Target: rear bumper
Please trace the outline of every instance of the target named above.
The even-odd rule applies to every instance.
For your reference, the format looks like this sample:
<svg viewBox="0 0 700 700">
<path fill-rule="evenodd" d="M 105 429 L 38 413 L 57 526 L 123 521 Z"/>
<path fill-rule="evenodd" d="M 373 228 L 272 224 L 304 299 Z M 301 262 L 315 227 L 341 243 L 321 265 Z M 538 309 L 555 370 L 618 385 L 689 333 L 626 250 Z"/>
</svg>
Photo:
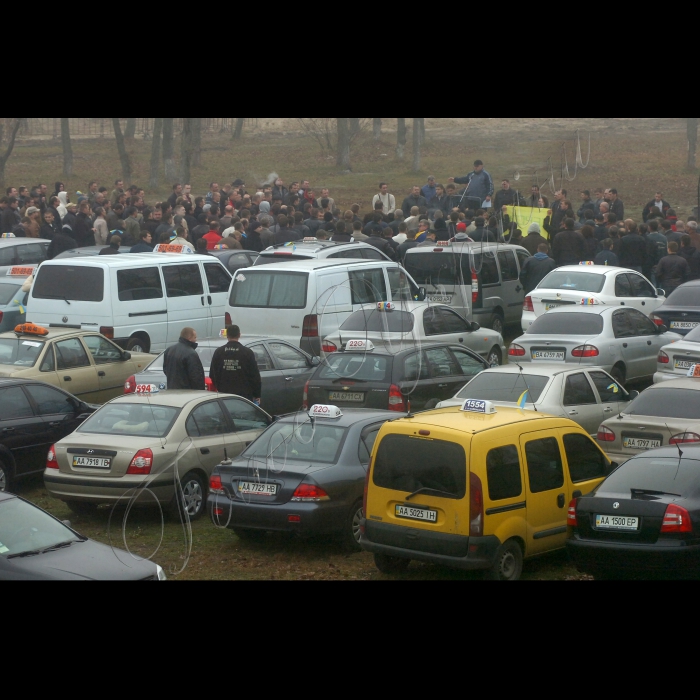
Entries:
<svg viewBox="0 0 700 700">
<path fill-rule="evenodd" d="M 538 316 L 533 312 L 524 311 L 522 315 L 521 327 L 524 332 L 526 332 L 534 322 Z"/>
<path fill-rule="evenodd" d="M 154 504 L 154 498 L 161 503 L 169 503 L 174 497 L 173 475 L 154 476 L 127 476 L 118 479 L 94 478 L 87 476 L 65 476 L 53 470 L 45 470 L 44 475 L 44 483 L 51 497 L 61 500 L 97 504 L 127 504 L 133 499 L 138 498 L 139 505 Z M 147 489 L 152 493 L 139 493 Z"/>
<path fill-rule="evenodd" d="M 676 380 L 685 378 L 687 374 L 675 374 L 663 372 L 656 372 L 653 377 L 654 384 L 658 384 L 663 382 Z"/>
</svg>

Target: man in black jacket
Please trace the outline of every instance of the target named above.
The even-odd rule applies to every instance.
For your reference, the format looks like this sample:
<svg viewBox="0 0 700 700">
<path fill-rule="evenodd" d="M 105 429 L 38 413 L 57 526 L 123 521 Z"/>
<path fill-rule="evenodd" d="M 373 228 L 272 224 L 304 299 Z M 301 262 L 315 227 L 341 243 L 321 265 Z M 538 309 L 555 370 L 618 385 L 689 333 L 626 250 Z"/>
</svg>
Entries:
<svg viewBox="0 0 700 700">
<path fill-rule="evenodd" d="M 405 217 L 409 217 L 411 214 L 411 209 L 414 207 L 425 207 L 427 210 L 428 203 L 425 197 L 421 195 L 421 190 L 420 186 L 414 186 L 410 195 L 405 198 L 401 208 Z"/>
<path fill-rule="evenodd" d="M 193 390 L 202 391 L 206 390 L 205 381 L 205 375 L 201 360 L 196 351 L 197 346 L 197 332 L 192 328 L 187 327 L 182 330 L 179 342 L 165 351 L 164 358 L 164 369 L 168 382 L 168 390 Z"/>
<path fill-rule="evenodd" d="M 233 325 L 227 328 L 227 335 L 228 343 L 216 350 L 212 358 L 210 372 L 210 377 L 216 390 L 222 393 L 238 395 L 259 405 L 262 390 L 260 373 L 254 352 L 240 343 L 241 332 L 239 326 Z"/>
<path fill-rule="evenodd" d="M 370 227 L 369 236 L 366 242 L 378 249 L 394 261 L 396 260 L 394 249 L 389 240 L 383 237 L 383 232 L 379 224 L 375 223 L 366 228 L 365 233 L 367 234 Z"/>
<path fill-rule="evenodd" d="M 631 269 L 641 273 L 646 266 L 647 242 L 638 232 L 636 224 L 630 223 L 628 234 L 621 238 L 620 255 L 620 266 Z"/>
<path fill-rule="evenodd" d="M 2 233 L 11 233 L 14 227 L 21 222 L 21 218 L 19 218 L 18 211 L 19 202 L 16 198 L 12 197 L 7 200 L 6 206 L 2 213 L 0 224 L 2 228 Z"/>
<path fill-rule="evenodd" d="M 530 224 L 528 231 L 528 235 L 524 238 L 520 244 L 523 247 L 533 256 L 537 254 L 542 243 L 543 244 L 547 244 L 547 240 L 541 235 L 541 228 L 539 223 L 534 222 Z M 548 247 L 546 252 L 548 252 L 549 246 Z"/>
<path fill-rule="evenodd" d="M 586 252 L 585 247 L 585 242 L 583 236 L 575 230 L 575 219 L 567 218 L 564 223 L 565 228 L 555 236 L 553 246 L 553 255 L 558 267 L 570 265 L 577 265 L 585 259 Z"/>
<path fill-rule="evenodd" d="M 643 221 L 646 223 L 650 217 L 653 208 L 658 208 L 663 216 L 664 218 L 671 207 L 669 203 L 663 199 L 663 193 L 657 192 L 654 199 L 649 202 L 645 207 L 643 211 Z"/>
<path fill-rule="evenodd" d="M 539 244 L 536 255 L 527 259 L 522 267 L 519 278 L 524 288 L 524 293 L 527 295 L 538 286 L 541 281 L 551 272 L 557 267 L 556 262 L 548 256 L 549 246 L 546 242 Z"/>
<path fill-rule="evenodd" d="M 47 259 L 54 259 L 55 257 L 63 252 L 76 249 L 78 246 L 77 241 L 72 236 L 72 230 L 70 226 L 64 225 L 60 233 L 55 235 L 48 248 L 47 255 Z"/>
<path fill-rule="evenodd" d="M 688 281 L 690 274 L 690 268 L 687 261 L 678 254 L 679 248 L 678 244 L 672 241 L 668 243 L 668 255 L 660 261 L 655 270 L 656 278 L 658 286 L 666 291 L 666 298 L 681 285 Z"/>
</svg>

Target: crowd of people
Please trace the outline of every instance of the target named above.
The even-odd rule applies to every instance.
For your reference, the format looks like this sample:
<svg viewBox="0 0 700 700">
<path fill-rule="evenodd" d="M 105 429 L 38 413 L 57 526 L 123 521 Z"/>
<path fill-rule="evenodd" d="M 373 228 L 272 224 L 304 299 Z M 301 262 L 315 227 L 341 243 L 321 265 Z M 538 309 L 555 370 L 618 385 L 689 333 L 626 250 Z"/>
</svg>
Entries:
<svg viewBox="0 0 700 700">
<path fill-rule="evenodd" d="M 213 181 L 206 196 L 193 196 L 190 184 L 174 184 L 169 198 L 149 206 L 142 188 L 116 180 L 111 190 L 93 179 L 86 190 L 70 197 L 63 182 L 56 182 L 52 195 L 44 183 L 33 187 L 8 187 L 0 203 L 0 224 L 2 235 L 50 239 L 49 258 L 82 246 L 101 246 L 100 254 L 149 252 L 158 244 L 184 245 L 200 253 L 223 248 L 259 251 L 275 245 L 291 244 L 309 238 L 342 242 L 367 242 L 394 260 L 402 261 L 410 248 L 438 243 L 499 242 L 521 245 L 533 255 L 526 286 L 531 286 L 546 269 L 583 262 L 636 269 L 669 293 L 683 283 L 700 277 L 700 234 L 696 216 L 682 222 L 660 191 L 641 211 L 641 223 L 625 216 L 625 205 L 615 188 L 581 192 L 581 203 L 575 207 L 564 188 L 555 193 L 551 204 L 535 184 L 528 195 L 518 192 L 506 178 L 498 191 L 480 159 L 467 176 L 447 178 L 448 185 L 439 184 L 432 175 L 424 186 L 415 185 L 400 203 L 386 182 L 381 182 L 367 212 L 357 203 L 345 211 L 339 209 L 328 188 L 314 189 L 308 179 L 287 184 L 280 178 L 249 190 L 241 178 L 222 186 Z M 524 223 L 528 216 L 509 217 L 509 206 L 547 209 L 543 222 Z"/>
</svg>

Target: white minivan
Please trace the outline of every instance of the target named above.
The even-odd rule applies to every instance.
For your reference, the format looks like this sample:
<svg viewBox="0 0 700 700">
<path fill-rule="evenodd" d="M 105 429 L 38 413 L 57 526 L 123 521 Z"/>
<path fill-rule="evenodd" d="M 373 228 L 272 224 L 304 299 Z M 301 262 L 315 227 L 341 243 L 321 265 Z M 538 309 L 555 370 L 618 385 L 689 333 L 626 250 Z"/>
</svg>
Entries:
<svg viewBox="0 0 700 700">
<path fill-rule="evenodd" d="M 183 327 L 193 327 L 201 339 L 217 337 L 222 329 L 231 276 L 219 260 L 211 256 L 148 253 L 55 260 L 44 262 L 39 269 L 27 302 L 27 320 L 42 326 L 57 328 L 75 328 L 98 331 L 127 350 L 158 353 L 177 342 Z"/>
<path fill-rule="evenodd" d="M 381 302 L 424 301 L 426 293 L 399 264 L 389 261 L 374 261 L 325 259 L 289 262 L 238 270 L 235 274 L 226 311 L 226 325 L 237 324 L 244 335 L 273 335 L 288 341 L 313 356 L 321 356 L 324 351 L 321 342 L 323 338 L 336 331 L 349 316 L 367 304 Z"/>
</svg>

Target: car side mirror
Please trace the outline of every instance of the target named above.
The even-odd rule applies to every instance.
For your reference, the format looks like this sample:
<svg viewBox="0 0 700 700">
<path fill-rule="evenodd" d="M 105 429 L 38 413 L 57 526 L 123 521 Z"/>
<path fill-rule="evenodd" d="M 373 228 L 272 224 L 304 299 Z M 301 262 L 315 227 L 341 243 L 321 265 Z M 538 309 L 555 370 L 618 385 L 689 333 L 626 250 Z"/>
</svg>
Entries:
<svg viewBox="0 0 700 700">
<path fill-rule="evenodd" d="M 315 356 L 311 358 L 310 362 L 310 366 L 312 367 L 316 367 L 320 365 L 321 363 L 321 358 L 319 357 Z"/>
<path fill-rule="evenodd" d="M 126 351 L 125 350 L 122 354 L 122 361 L 126 361 L 131 360 L 132 356 L 130 352 Z"/>
<path fill-rule="evenodd" d="M 425 301 L 425 300 L 427 296 L 427 291 L 425 287 L 420 287 L 418 291 L 418 296 L 417 301 L 421 301 L 419 302 Z"/>
<path fill-rule="evenodd" d="M 655 291 L 658 296 L 665 297 L 666 295 L 666 293 L 664 289 L 659 288 Z"/>
<path fill-rule="evenodd" d="M 630 401 L 635 399 L 639 397 L 640 393 L 640 392 L 636 390 L 632 390 L 634 391 L 629 392 L 629 399 Z"/>
<path fill-rule="evenodd" d="M 62 524 L 68 528 L 72 529 L 72 524 L 70 520 L 64 520 L 63 519 Z"/>
<path fill-rule="evenodd" d="M 667 333 L 669 330 L 667 326 L 663 325 L 657 327 L 657 334 L 660 335 Z"/>
<path fill-rule="evenodd" d="M 480 324 L 473 322 L 471 325 L 471 332 L 478 332 L 481 328 Z"/>
</svg>

